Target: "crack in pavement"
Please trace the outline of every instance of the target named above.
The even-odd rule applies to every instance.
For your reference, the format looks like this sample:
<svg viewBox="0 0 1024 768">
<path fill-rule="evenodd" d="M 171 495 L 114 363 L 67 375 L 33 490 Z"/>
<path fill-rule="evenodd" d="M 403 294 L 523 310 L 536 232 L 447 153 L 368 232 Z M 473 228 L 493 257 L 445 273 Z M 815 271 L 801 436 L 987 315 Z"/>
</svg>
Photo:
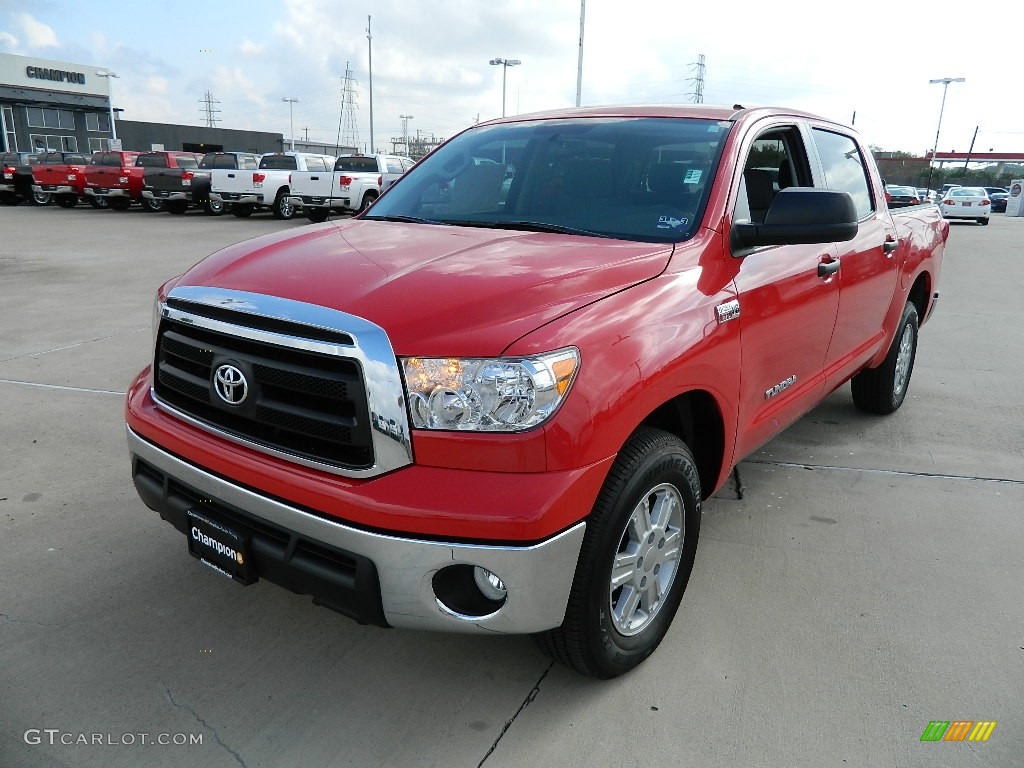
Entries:
<svg viewBox="0 0 1024 768">
<path fill-rule="evenodd" d="M 916 471 L 912 471 L 826 465 L 753 459 L 745 459 L 744 463 L 805 469 L 810 470 L 832 470 L 850 472 L 859 472 L 910 477 L 917 477 L 956 480 L 990 482 L 1017 485 L 1024 485 L 1024 480 L 994 477 L 962 475 Z"/>
<path fill-rule="evenodd" d="M 92 394 L 96 394 L 115 395 L 120 397 L 124 397 L 128 393 L 122 392 L 89 388 L 83 388 L 60 385 L 44 384 L 40 383 L 6 379 L 0 378 L 0 383 L 5 384 L 12 384 L 39 388 L 60 390 Z"/>
<path fill-rule="evenodd" d="M 40 352 L 32 352 L 0 359 L 0 363 L 4 363 L 29 358 L 36 357 L 56 352 L 72 349 L 89 344 L 95 343 L 108 340 L 125 335 L 131 335 L 145 331 L 150 331 L 148 327 L 138 328 L 125 332 L 116 333 L 67 345 L 60 347 L 44 350 Z"/>
<path fill-rule="evenodd" d="M 501 731 L 487 752 L 478 764 L 476 768 L 480 768 L 497 748 L 499 743 L 511 727 L 514 722 L 530 703 L 534 701 L 539 694 L 541 684 L 553 667 L 555 661 L 551 661 L 512 717 L 506 721 Z"/>
<path fill-rule="evenodd" d="M 0 613 L 0 619 L 10 623 L 25 624 L 42 627 L 56 627 L 61 626 L 60 624 L 50 623 L 46 623 L 30 620 L 19 619 L 4 613 Z"/>
<path fill-rule="evenodd" d="M 182 709 L 190 713 L 192 717 L 206 728 L 211 731 L 216 741 L 220 746 L 234 757 L 243 768 L 248 768 L 245 762 L 239 754 L 222 741 L 216 728 L 210 725 L 201 717 L 190 706 L 177 703 L 166 684 L 160 681 L 161 685 L 164 687 L 166 698 L 173 707 L 177 709 Z"/>
</svg>

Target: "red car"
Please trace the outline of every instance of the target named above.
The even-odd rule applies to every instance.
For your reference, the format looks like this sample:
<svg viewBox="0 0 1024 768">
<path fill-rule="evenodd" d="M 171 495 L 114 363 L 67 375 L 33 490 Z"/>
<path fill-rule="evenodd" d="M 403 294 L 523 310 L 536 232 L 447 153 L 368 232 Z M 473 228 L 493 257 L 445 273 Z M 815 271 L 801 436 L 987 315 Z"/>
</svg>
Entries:
<svg viewBox="0 0 1024 768">
<path fill-rule="evenodd" d="M 85 181 L 85 169 L 90 163 L 90 157 L 82 153 L 62 152 L 39 153 L 36 164 L 32 168 L 33 183 L 32 189 L 38 203 L 42 205 L 46 195 L 54 199 L 61 207 L 72 208 L 84 197 Z M 94 207 L 106 207 L 94 203 Z"/>
<path fill-rule="evenodd" d="M 140 153 L 131 151 L 104 151 L 93 154 L 92 164 L 85 169 L 85 196 L 98 207 L 110 207 L 116 210 L 124 210 L 131 206 L 132 198 L 128 183 L 129 177 Z"/>
</svg>

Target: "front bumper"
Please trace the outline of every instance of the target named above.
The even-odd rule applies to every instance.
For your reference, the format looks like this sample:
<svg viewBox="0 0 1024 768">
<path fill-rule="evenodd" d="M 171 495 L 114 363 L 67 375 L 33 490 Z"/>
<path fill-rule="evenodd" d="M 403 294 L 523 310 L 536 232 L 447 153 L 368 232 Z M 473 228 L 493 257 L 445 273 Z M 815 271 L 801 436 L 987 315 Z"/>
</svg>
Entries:
<svg viewBox="0 0 1024 768">
<path fill-rule="evenodd" d="M 257 575 L 301 593 L 313 594 L 315 601 L 365 622 L 408 628 L 462 632 L 481 631 L 514 634 L 538 632 L 561 625 L 585 530 L 584 521 L 537 544 L 526 546 L 494 546 L 414 539 L 363 530 L 319 516 L 216 476 L 159 448 L 128 428 L 127 433 L 136 485 L 144 501 L 180 530 L 185 531 L 185 510 L 199 503 L 224 511 L 236 524 L 253 533 Z M 482 567 L 499 576 L 507 588 L 507 597 L 501 607 L 486 615 L 463 615 L 442 603 L 435 592 L 435 575 L 444 568 L 459 564 Z M 347 571 L 333 569 L 331 561 L 339 558 L 348 560 Z M 323 550 L 311 561 L 302 547 Z M 274 536 L 280 541 L 275 554 Z M 269 530 L 270 538 L 258 533 Z"/>
</svg>

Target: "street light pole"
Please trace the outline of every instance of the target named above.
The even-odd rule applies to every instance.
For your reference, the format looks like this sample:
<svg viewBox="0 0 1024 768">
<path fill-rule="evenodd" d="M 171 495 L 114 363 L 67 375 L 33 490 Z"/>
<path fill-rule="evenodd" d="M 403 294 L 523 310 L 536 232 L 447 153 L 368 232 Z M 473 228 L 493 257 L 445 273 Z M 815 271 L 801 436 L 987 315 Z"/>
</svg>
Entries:
<svg viewBox="0 0 1024 768">
<path fill-rule="evenodd" d="M 941 83 L 944 85 L 943 94 L 935 140 L 932 153 L 931 161 L 929 164 L 929 173 L 926 187 L 930 192 L 931 186 L 932 174 L 936 156 L 945 104 L 947 90 L 950 83 L 957 82 L 965 82 L 965 78 L 947 78 L 934 79 L 929 80 L 929 84 L 934 84 Z"/>
<path fill-rule="evenodd" d="M 294 131 L 293 108 L 294 103 L 300 102 L 298 98 L 293 98 L 283 97 L 281 101 L 289 103 L 290 119 L 290 143 L 291 151 L 294 151 Z"/>
<path fill-rule="evenodd" d="M 115 113 L 113 105 L 112 90 L 112 79 L 120 77 L 117 73 L 108 70 L 106 71 L 97 71 L 96 75 L 107 79 L 108 85 L 108 96 L 111 134 L 112 137 L 111 142 L 117 142 L 115 119 Z"/>
<path fill-rule="evenodd" d="M 494 58 L 489 61 L 490 65 L 501 65 L 503 68 L 502 103 L 502 117 L 506 117 L 506 88 L 507 68 L 511 66 L 519 66 L 522 62 L 517 59 Z"/>
<path fill-rule="evenodd" d="M 408 158 L 410 154 L 408 132 L 408 121 L 415 118 L 411 115 L 406 115 L 402 114 L 400 118 L 403 124 L 403 138 L 405 146 L 405 154 Z"/>
</svg>

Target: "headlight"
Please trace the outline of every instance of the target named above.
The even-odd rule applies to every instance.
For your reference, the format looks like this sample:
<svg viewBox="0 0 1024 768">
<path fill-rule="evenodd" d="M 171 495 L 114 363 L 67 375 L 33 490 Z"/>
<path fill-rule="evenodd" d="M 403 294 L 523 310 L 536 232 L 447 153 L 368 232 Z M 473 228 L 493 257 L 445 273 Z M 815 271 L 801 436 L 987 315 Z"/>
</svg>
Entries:
<svg viewBox="0 0 1024 768">
<path fill-rule="evenodd" d="M 422 429 L 512 432 L 525 430 L 540 425 L 552 415 L 564 399 L 579 365 L 579 351 L 573 347 L 533 357 L 480 359 L 476 358 L 402 358 L 407 401 L 413 426 Z"/>
</svg>

